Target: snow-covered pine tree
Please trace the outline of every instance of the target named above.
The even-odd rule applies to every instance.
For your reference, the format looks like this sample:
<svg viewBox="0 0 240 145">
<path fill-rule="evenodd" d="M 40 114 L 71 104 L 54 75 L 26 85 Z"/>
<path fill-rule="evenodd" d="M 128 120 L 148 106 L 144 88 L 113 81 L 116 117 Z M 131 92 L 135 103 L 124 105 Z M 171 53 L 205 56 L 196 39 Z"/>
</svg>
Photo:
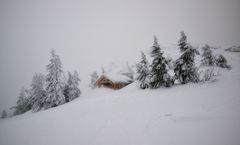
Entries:
<svg viewBox="0 0 240 145">
<path fill-rule="evenodd" d="M 81 93 L 80 89 L 78 88 L 80 80 L 78 74 L 76 70 L 74 73 L 75 74 L 70 74 L 72 73 L 68 72 L 68 79 L 66 84 L 65 85 L 64 94 L 65 98 L 65 102 L 68 102 L 73 100 L 79 97 Z"/>
<path fill-rule="evenodd" d="M 93 89 L 97 87 L 96 82 L 99 77 L 96 71 L 95 71 L 89 76 L 91 77 L 90 84 L 89 86 Z"/>
<path fill-rule="evenodd" d="M 42 74 L 35 74 L 33 77 L 31 85 L 30 93 L 31 92 L 30 100 L 30 104 L 33 112 L 36 112 L 42 109 L 43 107 L 44 100 L 46 96 L 46 92 L 44 88 L 45 80 L 45 76 Z"/>
<path fill-rule="evenodd" d="M 1 118 L 7 118 L 7 112 L 4 110 L 3 109 L 1 116 Z"/>
<path fill-rule="evenodd" d="M 55 107 L 64 103 L 65 102 L 65 98 L 63 94 L 63 87 L 62 76 L 63 72 L 62 68 L 62 64 L 58 55 L 56 55 L 54 49 L 52 49 L 51 54 L 50 64 L 47 65 L 47 69 L 48 73 L 46 76 L 46 96 L 44 100 L 43 101 L 43 108 L 46 109 L 53 107 Z"/>
<path fill-rule="evenodd" d="M 183 84 L 190 82 L 198 82 L 199 80 L 198 76 L 197 69 L 195 66 L 195 55 L 200 53 L 189 44 L 187 42 L 187 38 L 184 32 L 181 32 L 181 37 L 178 43 L 179 48 L 182 53 L 182 55 L 175 61 L 174 65 L 175 79 L 177 79 Z"/>
<path fill-rule="evenodd" d="M 166 59 L 163 56 L 163 52 L 162 52 L 159 44 L 158 43 L 156 36 L 154 36 L 154 43 L 152 47 L 151 56 L 153 59 L 151 66 L 150 79 L 150 87 L 153 88 L 157 88 L 163 85 L 166 87 L 170 87 L 172 84 L 172 80 L 170 76 L 166 67 L 167 63 Z"/>
<path fill-rule="evenodd" d="M 202 47 L 203 52 L 202 56 L 201 65 L 208 66 L 214 66 L 215 62 L 214 55 L 213 57 L 212 51 L 209 45 L 207 44 L 206 43 L 204 47 Z"/>
<path fill-rule="evenodd" d="M 16 106 L 14 107 L 15 111 L 14 110 L 14 115 L 17 115 L 22 114 L 30 110 L 31 110 L 31 106 L 29 102 L 30 94 L 30 92 L 24 88 L 22 88 L 18 97 L 18 100 Z"/>
<path fill-rule="evenodd" d="M 147 62 L 146 56 L 142 51 L 141 54 L 141 60 L 136 66 L 137 71 L 137 75 L 136 80 L 140 83 L 140 87 L 141 89 L 145 89 L 149 87 L 149 75 L 150 73 L 148 61 Z"/>
</svg>

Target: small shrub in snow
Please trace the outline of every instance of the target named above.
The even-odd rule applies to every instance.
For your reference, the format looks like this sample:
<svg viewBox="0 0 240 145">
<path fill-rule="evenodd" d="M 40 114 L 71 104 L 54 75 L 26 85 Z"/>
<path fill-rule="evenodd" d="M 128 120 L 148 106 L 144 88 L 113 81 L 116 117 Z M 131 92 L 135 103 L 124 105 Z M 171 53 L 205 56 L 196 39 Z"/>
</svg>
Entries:
<svg viewBox="0 0 240 145">
<path fill-rule="evenodd" d="M 173 78 L 167 73 L 165 73 L 163 77 L 164 79 L 164 86 L 167 87 L 171 87 L 174 83 L 174 78 Z"/>
<path fill-rule="evenodd" d="M 149 87 L 149 75 L 150 73 L 148 61 L 147 62 L 146 56 L 142 51 L 141 53 L 141 59 L 142 59 L 136 66 L 137 71 L 137 75 L 136 80 L 140 83 L 140 87 L 141 89 L 145 89 Z"/>
<path fill-rule="evenodd" d="M 215 59 L 212 53 L 212 51 L 209 45 L 205 44 L 205 46 L 201 49 L 203 50 L 203 54 L 200 56 L 202 56 L 201 65 L 208 66 L 214 66 L 215 64 Z"/>
<path fill-rule="evenodd" d="M 221 54 L 215 58 L 216 65 L 220 67 L 230 69 L 231 67 L 229 64 L 228 66 L 227 59 Z"/>
<path fill-rule="evenodd" d="M 211 81 L 212 82 L 216 80 L 216 78 L 219 74 L 219 72 L 216 72 L 214 68 L 214 67 L 210 68 L 209 68 L 205 70 L 202 70 L 199 75 L 200 77 L 200 81 L 203 82 Z"/>
</svg>

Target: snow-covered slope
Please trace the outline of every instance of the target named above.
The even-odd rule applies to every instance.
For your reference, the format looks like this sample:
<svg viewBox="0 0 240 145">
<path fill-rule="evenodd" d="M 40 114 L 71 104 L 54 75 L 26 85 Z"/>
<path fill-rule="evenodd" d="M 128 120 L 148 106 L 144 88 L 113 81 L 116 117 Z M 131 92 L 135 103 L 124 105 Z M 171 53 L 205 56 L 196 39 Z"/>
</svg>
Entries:
<svg viewBox="0 0 240 145">
<path fill-rule="evenodd" d="M 171 88 L 162 88 L 154 90 L 140 90 L 135 83 L 128 86 L 121 90 L 115 91 L 107 89 L 97 89 L 87 92 L 77 99 L 67 104 L 49 110 L 36 113 L 26 112 L 28 113 L 11 118 L 0 120 L 0 144 L 3 145 L 240 145 L 240 68 L 239 64 L 240 60 L 240 54 L 224 52 L 224 54 L 228 59 L 233 68 L 230 71 L 221 69 L 221 74 L 215 82 L 180 85 L 176 85 Z"/>
</svg>

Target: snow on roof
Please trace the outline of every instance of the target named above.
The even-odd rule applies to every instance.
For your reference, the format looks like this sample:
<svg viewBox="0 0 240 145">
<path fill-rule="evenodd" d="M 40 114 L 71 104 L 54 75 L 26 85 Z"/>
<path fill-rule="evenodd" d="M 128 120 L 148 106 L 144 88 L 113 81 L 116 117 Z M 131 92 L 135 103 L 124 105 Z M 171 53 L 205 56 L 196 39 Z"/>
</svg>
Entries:
<svg viewBox="0 0 240 145">
<path fill-rule="evenodd" d="M 133 73 L 133 71 L 130 66 L 129 66 L 127 62 L 123 63 L 124 62 L 114 62 L 109 65 L 105 67 L 104 66 L 104 71 L 105 71 L 103 75 L 107 77 L 109 79 L 114 82 L 121 82 L 128 83 L 132 81 L 132 79 L 125 74 L 132 73 Z"/>
<path fill-rule="evenodd" d="M 105 73 L 123 73 L 121 74 L 128 73 L 133 73 L 133 71 L 129 65 L 128 62 L 124 62 L 116 61 L 114 62 L 113 62 L 106 66 L 104 68 Z"/>
<path fill-rule="evenodd" d="M 132 81 L 132 79 L 125 75 L 121 74 L 107 73 L 109 74 L 104 74 L 104 76 L 105 76 L 109 79 L 115 83 L 128 83 Z"/>
</svg>

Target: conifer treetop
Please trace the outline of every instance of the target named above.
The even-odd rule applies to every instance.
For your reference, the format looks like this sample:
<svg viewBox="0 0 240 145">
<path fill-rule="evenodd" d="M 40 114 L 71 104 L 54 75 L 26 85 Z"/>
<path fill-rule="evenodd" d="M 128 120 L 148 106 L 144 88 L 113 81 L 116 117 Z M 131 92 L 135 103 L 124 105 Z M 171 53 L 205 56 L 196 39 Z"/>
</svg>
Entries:
<svg viewBox="0 0 240 145">
<path fill-rule="evenodd" d="M 159 45 L 157 37 L 154 35 L 154 42 L 152 47 L 151 56 L 154 57 L 158 56 L 161 52 L 162 54 L 161 50 L 160 45 Z"/>
<path fill-rule="evenodd" d="M 153 38 L 154 36 L 154 40 L 153 47 L 160 47 L 160 45 L 159 45 L 157 37 L 154 35 Z"/>
<path fill-rule="evenodd" d="M 141 50 L 141 58 L 142 58 L 141 62 L 145 64 L 147 64 L 147 61 L 146 56 Z"/>
<path fill-rule="evenodd" d="M 178 45 L 181 52 L 182 50 L 182 52 L 188 49 L 189 46 L 187 42 L 187 36 L 186 36 L 184 31 L 181 31 L 180 34 L 180 38 L 178 42 Z"/>
</svg>

